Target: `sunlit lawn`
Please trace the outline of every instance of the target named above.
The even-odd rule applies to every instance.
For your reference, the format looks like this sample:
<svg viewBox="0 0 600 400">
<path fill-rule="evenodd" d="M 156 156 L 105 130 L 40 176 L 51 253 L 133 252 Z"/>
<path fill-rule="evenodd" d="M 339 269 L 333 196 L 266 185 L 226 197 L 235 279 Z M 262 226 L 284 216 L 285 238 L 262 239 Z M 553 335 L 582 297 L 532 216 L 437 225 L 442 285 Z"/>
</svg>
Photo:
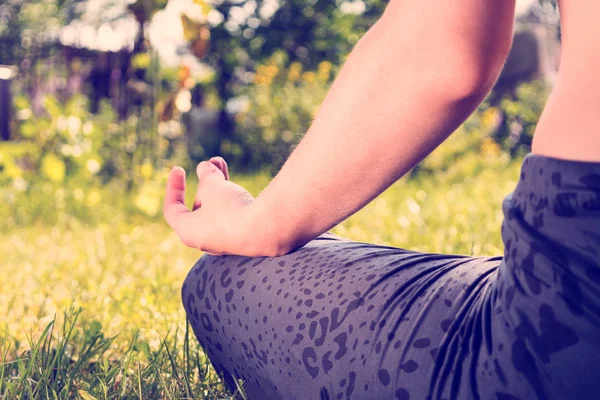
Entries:
<svg viewBox="0 0 600 400">
<path fill-rule="evenodd" d="M 3 208 L 0 214 L 0 308 L 3 312 L 0 318 L 0 398 L 54 397 L 67 398 L 219 398 L 224 396 L 218 382 L 206 372 L 207 363 L 192 337 L 189 350 L 185 344 L 186 324 L 179 289 L 186 274 L 201 253 L 183 246 L 158 215 L 151 217 L 131 211 L 130 199 L 111 188 L 95 189 L 94 201 L 88 201 L 87 188 L 67 187 L 60 189 L 41 183 L 32 183 L 26 191 L 19 193 L 10 188 L 1 189 Z M 502 251 L 500 232 L 502 199 L 515 187 L 519 162 L 475 155 L 433 174 L 420 174 L 416 178 L 401 180 L 361 211 L 335 228 L 334 232 L 351 239 L 426 251 L 482 255 L 500 255 Z M 256 195 L 267 182 L 266 176 L 232 176 Z M 73 325 L 73 334 L 67 342 L 60 342 L 64 311 L 73 318 L 80 307 L 81 313 Z M 57 323 L 53 331 L 55 342 L 31 346 L 56 316 Z M 38 348 L 38 353 L 26 351 L 31 347 Z"/>
</svg>

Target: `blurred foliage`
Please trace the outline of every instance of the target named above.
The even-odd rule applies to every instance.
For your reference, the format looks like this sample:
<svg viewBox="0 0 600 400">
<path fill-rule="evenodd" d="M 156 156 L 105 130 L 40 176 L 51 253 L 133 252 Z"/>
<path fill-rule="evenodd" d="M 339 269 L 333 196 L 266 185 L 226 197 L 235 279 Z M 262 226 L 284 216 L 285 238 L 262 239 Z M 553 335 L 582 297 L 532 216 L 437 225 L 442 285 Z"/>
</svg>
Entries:
<svg viewBox="0 0 600 400">
<path fill-rule="evenodd" d="M 254 77 L 254 85 L 240 89 L 240 95 L 246 107 L 235 116 L 238 129 L 238 142 L 232 145 L 237 147 L 228 148 L 226 142 L 224 150 L 229 150 L 234 158 L 241 158 L 241 163 L 248 166 L 261 167 L 268 166 L 273 175 L 277 172 L 309 127 L 316 111 L 326 94 L 333 76 L 333 65 L 327 61 L 320 62 L 316 70 L 305 70 L 300 62 L 295 61 L 289 64 L 286 53 L 279 52 L 257 67 Z"/>
<path fill-rule="evenodd" d="M 150 136 L 151 126 L 150 110 L 142 108 L 141 115 L 129 117 L 126 121 L 118 122 L 110 105 L 106 102 L 102 103 L 101 111 L 95 115 L 89 112 L 86 98 L 78 94 L 62 105 L 53 96 L 46 96 L 43 101 L 43 114 L 33 117 L 31 105 L 26 97 L 20 96 L 15 99 L 19 124 L 18 136 L 14 142 L 0 142 L 0 185 L 7 185 L 18 191 L 28 191 L 30 183 L 43 182 L 77 185 L 89 188 L 87 192 L 73 192 L 74 199 L 86 204 L 96 205 L 101 200 L 92 188 L 110 184 L 113 189 L 123 193 L 135 189 L 136 199 L 135 203 L 139 209 L 150 215 L 159 214 L 161 202 L 160 196 L 166 181 L 167 169 L 175 162 L 186 166 L 185 150 L 174 145 L 181 134 L 181 128 L 177 122 L 161 123 L 158 137 Z"/>
<path fill-rule="evenodd" d="M 512 160 L 521 158 L 531 151 L 531 145 L 535 128 L 550 93 L 550 88 L 541 81 L 536 81 L 519 85 L 514 96 L 507 94 L 498 102 L 498 106 L 491 106 L 485 100 L 472 115 L 441 146 L 436 149 L 412 171 L 412 174 L 445 175 L 452 180 L 459 180 L 466 176 L 474 176 L 480 173 L 484 165 L 481 160 L 497 165 L 507 164 Z"/>
<path fill-rule="evenodd" d="M 208 2 L 196 0 L 181 15 L 182 30 L 188 41 L 188 47 L 179 51 L 194 54 L 206 67 L 201 77 L 193 76 L 187 66 L 176 68 L 162 66 L 145 33 L 152 18 L 168 4 L 166 0 L 135 0 L 123 12 L 133 14 L 141 26 L 131 58 L 114 58 L 129 65 L 100 71 L 107 80 L 94 84 L 108 93 L 119 92 L 111 101 L 112 108 L 105 103 L 101 109 L 95 106 L 101 96 L 91 95 L 94 114 L 85 113 L 86 101 L 79 93 L 71 98 L 52 92 L 52 84 L 30 90 L 21 81 L 15 88 L 24 95 L 15 99 L 20 134 L 18 140 L 36 144 L 38 149 L 27 150 L 29 162 L 22 161 L 24 150 L 19 150 L 21 161 L 10 155 L 6 148 L 0 179 L 14 178 L 20 168 L 40 171 L 46 178 L 58 181 L 75 177 L 98 179 L 104 183 L 116 176 L 130 189 L 144 184 L 141 167 L 146 171 L 158 169 L 176 160 L 184 162 L 186 141 L 181 117 L 191 106 L 189 89 L 199 82 L 212 101 L 205 106 L 217 109 L 221 152 L 237 169 L 254 170 L 266 168 L 275 173 L 305 133 L 334 76 L 355 43 L 383 12 L 386 3 L 379 0 L 353 1 L 292 0 L 280 3 L 267 0 Z M 515 98 L 505 98 L 496 109 L 499 123 L 493 132 L 487 130 L 488 143 L 498 144 L 512 155 L 527 149 L 533 129 L 547 95 L 541 83 L 520 88 Z M 4 15 L 19 16 L 12 33 L 4 43 L 17 44 L 16 33 L 51 25 L 50 32 L 78 17 L 87 3 L 74 0 L 36 0 L 27 5 L 19 0 L 10 0 L 3 8 Z M 33 78 L 67 82 L 67 71 L 41 73 L 42 59 L 38 68 L 31 68 Z M 90 136 L 77 138 L 62 127 L 77 124 L 94 127 Z M 106 89 L 115 73 L 121 77 L 117 86 Z M 88 163 L 93 171 L 99 164 L 101 168 L 97 173 L 89 173 Z M 232 104 L 238 104 L 234 111 L 224 112 Z M 469 146 L 477 148 L 476 139 Z M 543 7 L 543 2 L 531 9 Z M 109 16 L 99 15 L 101 21 Z M 29 118 L 22 117 L 30 110 Z M 68 108 L 77 108 L 76 114 Z"/>
<path fill-rule="evenodd" d="M 535 82 L 521 84 L 517 88 L 514 96 L 506 96 L 500 101 L 498 110 L 500 113 L 500 123 L 493 134 L 493 138 L 506 150 L 513 156 L 530 152 L 534 131 L 550 93 L 550 88 L 541 81 L 533 81 Z"/>
<path fill-rule="evenodd" d="M 267 0 L 249 1 L 242 4 L 226 1 L 216 3 L 212 12 L 222 21 L 210 27 L 210 49 L 205 61 L 217 71 L 217 85 L 220 96 L 226 100 L 231 98 L 234 90 L 233 85 L 238 82 L 247 83 L 247 73 L 255 70 L 255 63 L 262 64 L 276 52 L 285 52 L 288 62 L 300 62 L 305 68 L 314 69 L 321 61 L 329 61 L 336 65 L 341 63 L 358 40 L 383 12 L 385 2 L 374 0 L 363 2 L 362 0 L 333 2 L 325 0 L 291 0 L 280 3 Z"/>
<path fill-rule="evenodd" d="M 137 21 L 141 23 L 144 23 L 150 20 L 155 13 L 166 6 L 168 0 L 134 0 L 132 1 L 128 1 L 128 10 L 132 12 Z"/>
<path fill-rule="evenodd" d="M 7 185 L 16 190 L 26 191 L 30 182 L 46 181 L 60 184 L 70 182 L 91 188 L 108 185 L 121 192 L 134 189 L 136 209 L 150 215 L 157 215 L 160 211 L 161 196 L 168 168 L 176 163 L 190 168 L 182 124 L 173 120 L 159 122 L 156 136 L 151 135 L 149 110 L 142 110 L 142 115 L 118 122 L 109 104 L 104 102 L 98 115 L 89 114 L 85 97 L 76 96 L 63 105 L 51 96 L 44 97 L 44 115 L 33 118 L 28 98 L 20 96 L 15 101 L 19 129 L 17 141 L 0 143 L 0 185 Z M 245 165 L 247 171 L 251 169 L 267 169 L 271 175 L 275 174 L 307 130 L 334 74 L 335 67 L 326 61 L 319 64 L 316 70 L 306 70 L 297 62 L 288 63 L 284 54 L 276 53 L 265 64 L 258 66 L 253 85 L 241 90 L 238 99 L 243 105 L 235 118 L 239 132 L 239 137 L 221 142 L 222 151 L 235 166 Z M 515 98 L 505 97 L 497 108 L 484 104 L 440 147 L 411 172 L 413 176 L 418 174 L 435 175 L 445 174 L 452 180 L 479 173 L 482 158 L 501 163 L 528 152 L 533 132 L 548 93 L 539 82 L 520 86 Z M 81 201 L 98 203 L 94 195 L 75 194 Z"/>
<path fill-rule="evenodd" d="M 320 63 L 315 71 L 304 70 L 300 63 L 294 62 L 287 64 L 285 55 L 276 52 L 265 64 L 258 66 L 254 79 L 255 85 L 240 89 L 240 95 L 246 107 L 235 116 L 239 134 L 238 142 L 224 142 L 223 152 L 248 167 L 261 168 L 267 167 L 274 176 L 307 130 L 321 102 L 324 98 L 337 68 L 327 61 Z M 513 158 L 529 153 L 534 129 L 551 90 L 540 81 L 519 85 L 514 97 L 508 95 L 502 98 L 497 107 L 492 107 L 486 102 L 447 140 L 448 144 L 439 148 L 411 173 L 419 171 L 436 172 L 445 167 L 456 169 L 455 161 L 462 157 L 476 158 L 481 157 Z M 473 169 L 471 173 L 479 172 Z"/>
<path fill-rule="evenodd" d="M 281 2 L 270 0 L 254 0 L 242 2 L 224 1 L 206 3 L 196 0 L 195 4 L 203 10 L 198 16 L 191 10 L 181 18 L 185 36 L 189 42 L 189 51 L 214 71 L 209 83 L 215 90 L 220 100 L 218 107 L 222 109 L 253 83 L 253 77 L 259 67 L 269 63 L 274 54 L 283 55 L 287 63 L 297 63 L 307 70 L 314 70 L 324 61 L 337 65 L 341 64 L 359 38 L 373 24 L 383 11 L 386 2 L 378 0 L 329 1 L 323 0 L 292 0 Z M 224 118 L 220 118 L 220 129 L 225 139 L 223 152 L 235 157 L 244 143 L 257 143 L 253 139 L 248 142 L 247 137 L 239 139 L 238 147 L 229 140 L 236 134 L 246 135 L 244 126 L 241 133 Z M 268 161 L 268 157 L 256 156 L 255 152 L 241 158 L 251 162 Z"/>
<path fill-rule="evenodd" d="M 22 60 L 36 48 L 43 46 L 52 45 L 55 37 L 63 26 L 78 16 L 83 10 L 81 6 L 85 0 L 49 0 L 39 1 L 3 0 L 0 4 L 0 63 L 6 64 L 17 63 Z"/>
</svg>

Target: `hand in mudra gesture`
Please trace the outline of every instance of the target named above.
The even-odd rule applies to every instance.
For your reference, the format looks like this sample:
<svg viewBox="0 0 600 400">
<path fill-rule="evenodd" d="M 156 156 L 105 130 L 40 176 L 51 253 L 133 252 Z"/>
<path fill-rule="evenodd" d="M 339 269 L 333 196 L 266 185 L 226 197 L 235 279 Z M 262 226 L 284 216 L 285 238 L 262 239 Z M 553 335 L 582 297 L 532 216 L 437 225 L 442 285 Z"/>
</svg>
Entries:
<svg viewBox="0 0 600 400">
<path fill-rule="evenodd" d="M 254 201 L 254 197 L 241 186 L 229 181 L 229 174 L 227 164 L 222 157 L 213 157 L 208 161 L 204 161 L 197 165 L 196 171 L 199 181 L 192 211 L 185 204 L 185 192 L 186 188 L 185 171 L 179 167 L 174 167 L 170 173 L 167 184 L 163 210 L 167 223 L 179 236 L 185 245 L 199 249 L 213 255 L 233 254 L 252 255 L 251 246 L 249 242 L 250 238 L 246 223 L 249 219 L 249 207 Z"/>
</svg>

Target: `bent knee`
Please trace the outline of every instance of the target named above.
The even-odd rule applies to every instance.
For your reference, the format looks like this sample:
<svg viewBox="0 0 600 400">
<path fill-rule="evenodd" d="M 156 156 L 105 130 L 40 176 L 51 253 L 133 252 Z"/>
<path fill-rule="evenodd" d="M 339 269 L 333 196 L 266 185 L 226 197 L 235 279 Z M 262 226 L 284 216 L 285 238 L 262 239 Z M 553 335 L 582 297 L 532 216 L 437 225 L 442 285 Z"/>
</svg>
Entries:
<svg viewBox="0 0 600 400">
<path fill-rule="evenodd" d="M 230 291 L 226 290 L 232 283 L 232 270 L 253 260 L 253 258 L 238 256 L 212 256 L 204 253 L 198 260 L 191 269 L 184 281 L 181 292 L 183 305 L 186 312 L 190 320 L 200 321 L 204 315 L 211 315 L 221 311 L 221 298 L 227 303 L 231 295 Z"/>
<path fill-rule="evenodd" d="M 207 267 L 213 263 L 214 256 L 204 254 L 195 263 L 187 275 L 183 283 L 181 292 L 182 300 L 184 308 L 190 319 L 192 318 L 193 314 L 198 314 L 198 303 L 205 295 L 206 289 L 209 279 L 209 274 L 210 268 Z"/>
</svg>

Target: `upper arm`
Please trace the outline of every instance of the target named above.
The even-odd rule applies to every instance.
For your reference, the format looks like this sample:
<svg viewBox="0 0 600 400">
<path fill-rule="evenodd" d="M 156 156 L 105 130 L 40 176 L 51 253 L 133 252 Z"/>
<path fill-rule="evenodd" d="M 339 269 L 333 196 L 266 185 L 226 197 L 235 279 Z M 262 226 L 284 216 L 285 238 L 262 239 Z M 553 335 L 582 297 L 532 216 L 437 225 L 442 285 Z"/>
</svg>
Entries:
<svg viewBox="0 0 600 400">
<path fill-rule="evenodd" d="M 497 78 L 510 49 L 513 33 L 515 0 L 455 0 L 451 1 L 429 0 L 391 0 L 384 14 L 378 24 L 382 24 L 385 30 L 390 32 L 390 40 L 402 43 L 406 53 L 415 59 L 416 64 L 424 68 L 430 67 L 440 74 L 448 74 L 448 80 L 456 79 L 458 73 L 466 80 L 465 84 L 488 91 Z"/>
</svg>

